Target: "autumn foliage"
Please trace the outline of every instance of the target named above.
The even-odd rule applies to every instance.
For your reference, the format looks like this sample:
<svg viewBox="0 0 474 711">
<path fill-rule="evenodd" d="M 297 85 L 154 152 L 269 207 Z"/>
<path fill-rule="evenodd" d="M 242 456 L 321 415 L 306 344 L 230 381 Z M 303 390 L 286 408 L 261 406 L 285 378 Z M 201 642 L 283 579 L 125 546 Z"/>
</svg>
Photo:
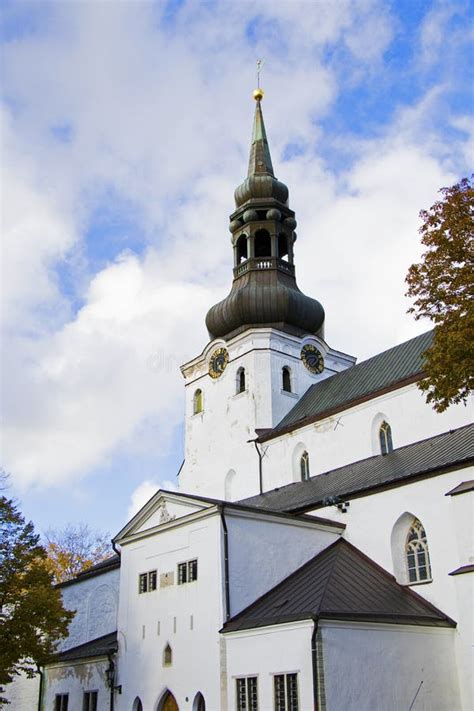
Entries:
<svg viewBox="0 0 474 711">
<path fill-rule="evenodd" d="M 54 588 L 53 577 L 46 564 L 46 551 L 40 544 L 32 523 L 26 523 L 14 502 L 2 495 L 0 501 L 0 688 L 10 682 L 21 672 L 33 677 L 37 670 L 37 665 L 42 666 L 53 658 L 59 639 L 67 635 L 68 625 L 75 614 L 63 608 L 60 590 Z M 0 698 L 0 705 L 6 702 Z"/>
<path fill-rule="evenodd" d="M 442 188 L 443 199 L 438 201 L 429 209 L 420 212 L 423 223 L 419 230 L 422 237 L 422 244 L 427 248 L 420 263 L 411 266 L 406 279 L 408 286 L 407 296 L 415 300 L 408 313 L 414 313 L 416 319 L 427 317 L 435 324 L 433 344 L 425 354 L 427 377 L 419 382 L 419 387 L 427 396 L 426 400 L 440 413 L 451 404 L 466 402 L 474 383 L 474 360 L 473 356 L 474 324 L 474 190 L 472 179 L 465 178 L 450 188 Z"/>
</svg>

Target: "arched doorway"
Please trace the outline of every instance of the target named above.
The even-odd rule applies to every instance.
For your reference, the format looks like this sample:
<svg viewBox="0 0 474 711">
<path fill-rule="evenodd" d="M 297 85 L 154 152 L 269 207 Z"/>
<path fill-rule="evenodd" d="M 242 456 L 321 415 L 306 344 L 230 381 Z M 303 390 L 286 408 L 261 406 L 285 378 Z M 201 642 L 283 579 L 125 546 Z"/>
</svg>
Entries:
<svg viewBox="0 0 474 711">
<path fill-rule="evenodd" d="M 179 708 L 175 698 L 171 692 L 167 691 L 163 697 L 158 707 L 159 711 L 179 711 Z"/>
</svg>

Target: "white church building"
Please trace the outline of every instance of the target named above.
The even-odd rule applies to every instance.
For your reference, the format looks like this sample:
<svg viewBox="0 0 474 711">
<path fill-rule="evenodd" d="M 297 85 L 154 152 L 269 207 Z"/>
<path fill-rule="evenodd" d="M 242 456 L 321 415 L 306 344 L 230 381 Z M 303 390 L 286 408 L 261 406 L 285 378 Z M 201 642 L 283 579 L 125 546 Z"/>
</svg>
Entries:
<svg viewBox="0 0 474 711">
<path fill-rule="evenodd" d="M 457 404 L 440 415 L 428 406 L 416 383 L 424 377 L 423 354 L 431 343 L 431 331 L 357 364 L 354 357 L 336 350 L 324 341 L 324 307 L 297 289 L 294 260 L 296 218 L 288 203 L 288 188 L 275 178 L 261 110 L 263 92 L 255 91 L 256 107 L 248 176 L 235 192 L 235 210 L 230 218 L 234 264 L 230 295 L 209 310 L 206 320 L 210 340 L 201 354 L 181 367 L 185 383 L 185 461 L 179 476 L 179 492 L 158 491 L 112 540 L 116 555 L 60 586 L 66 606 L 77 611 L 56 660 L 31 681 L 19 680 L 8 688 L 12 711 L 379 711 L 472 711 L 472 655 L 474 559 L 472 549 L 474 432 L 471 407 Z"/>
</svg>

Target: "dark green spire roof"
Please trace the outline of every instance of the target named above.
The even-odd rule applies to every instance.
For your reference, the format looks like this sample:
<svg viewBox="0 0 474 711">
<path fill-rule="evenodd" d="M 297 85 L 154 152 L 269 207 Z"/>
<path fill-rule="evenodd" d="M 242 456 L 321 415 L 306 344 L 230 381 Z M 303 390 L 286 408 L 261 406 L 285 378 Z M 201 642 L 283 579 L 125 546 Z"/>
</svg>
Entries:
<svg viewBox="0 0 474 711">
<path fill-rule="evenodd" d="M 270 153 L 265 127 L 261 105 L 261 100 L 257 100 L 256 105 L 253 128 L 252 142 L 249 161 L 248 176 L 259 174 L 267 174 L 274 176 L 273 168 Z"/>
</svg>

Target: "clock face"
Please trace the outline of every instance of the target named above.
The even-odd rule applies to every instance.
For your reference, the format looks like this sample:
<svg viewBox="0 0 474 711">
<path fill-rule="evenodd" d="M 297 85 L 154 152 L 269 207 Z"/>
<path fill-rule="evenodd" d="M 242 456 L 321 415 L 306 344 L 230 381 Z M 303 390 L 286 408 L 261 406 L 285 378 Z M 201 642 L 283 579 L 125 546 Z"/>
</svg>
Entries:
<svg viewBox="0 0 474 711">
<path fill-rule="evenodd" d="M 324 360 L 323 356 L 320 352 L 313 344 L 307 344 L 302 347 L 301 353 L 301 357 L 304 364 L 309 371 L 313 373 L 319 373 L 323 372 L 324 368 Z"/>
<path fill-rule="evenodd" d="M 209 366 L 209 375 L 213 378 L 218 378 L 224 371 L 227 365 L 229 360 L 229 356 L 228 352 L 225 348 L 221 347 L 213 352 L 210 359 Z"/>
</svg>

